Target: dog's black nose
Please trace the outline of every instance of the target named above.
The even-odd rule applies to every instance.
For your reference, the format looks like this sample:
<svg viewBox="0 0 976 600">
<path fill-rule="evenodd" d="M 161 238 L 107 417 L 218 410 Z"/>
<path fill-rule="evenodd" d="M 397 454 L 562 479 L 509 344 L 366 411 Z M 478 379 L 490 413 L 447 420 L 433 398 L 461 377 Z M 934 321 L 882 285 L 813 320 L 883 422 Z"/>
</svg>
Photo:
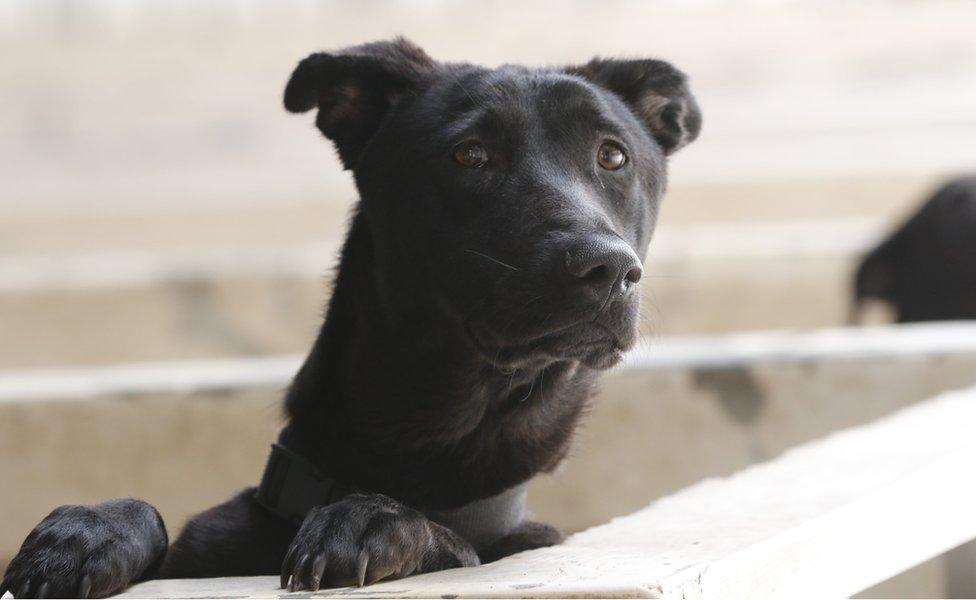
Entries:
<svg viewBox="0 0 976 600">
<path fill-rule="evenodd" d="M 622 294 L 641 279 L 642 273 L 641 263 L 633 249 L 622 240 L 608 236 L 593 236 L 575 244 L 566 253 L 565 267 L 569 274 L 579 283 L 602 298 L 609 294 Z"/>
</svg>

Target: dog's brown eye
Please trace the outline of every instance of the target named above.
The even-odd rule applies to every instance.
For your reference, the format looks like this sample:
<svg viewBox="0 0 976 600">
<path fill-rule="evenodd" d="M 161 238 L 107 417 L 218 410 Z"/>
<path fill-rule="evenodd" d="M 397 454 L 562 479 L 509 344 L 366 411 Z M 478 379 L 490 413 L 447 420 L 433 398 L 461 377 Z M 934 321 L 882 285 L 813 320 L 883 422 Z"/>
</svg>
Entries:
<svg viewBox="0 0 976 600">
<path fill-rule="evenodd" d="M 599 148 L 597 156 L 597 161 L 602 168 L 613 171 L 621 168 L 627 162 L 627 157 L 623 150 L 618 144 L 611 142 L 604 142 Z"/>
<path fill-rule="evenodd" d="M 477 141 L 470 140 L 461 143 L 455 147 L 453 155 L 456 162 L 463 166 L 471 168 L 478 168 L 484 165 L 488 160 L 487 150 Z"/>
</svg>

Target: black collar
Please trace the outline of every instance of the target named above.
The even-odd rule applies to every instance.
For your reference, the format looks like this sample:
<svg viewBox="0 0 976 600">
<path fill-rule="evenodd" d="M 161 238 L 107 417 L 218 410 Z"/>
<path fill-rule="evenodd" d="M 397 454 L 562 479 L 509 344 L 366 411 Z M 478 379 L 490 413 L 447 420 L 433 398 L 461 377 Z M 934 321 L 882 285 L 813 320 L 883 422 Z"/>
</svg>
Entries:
<svg viewBox="0 0 976 600">
<path fill-rule="evenodd" d="M 271 452 L 260 483 L 255 494 L 255 500 L 265 508 L 283 519 L 300 522 L 312 508 L 333 503 L 345 496 L 358 490 L 339 483 L 321 473 L 309 460 L 276 443 L 271 446 Z"/>
<path fill-rule="evenodd" d="M 301 523 L 312 508 L 333 503 L 354 492 L 363 491 L 339 483 L 323 474 L 307 459 L 276 443 L 272 448 L 261 482 L 255 494 L 255 500 L 269 511 L 286 520 Z M 456 509 L 436 511 L 432 510 L 420 510 L 432 520 L 453 530 L 479 550 L 511 531 L 521 523 L 525 516 L 526 484 L 522 483 L 491 497 L 475 501 Z"/>
</svg>

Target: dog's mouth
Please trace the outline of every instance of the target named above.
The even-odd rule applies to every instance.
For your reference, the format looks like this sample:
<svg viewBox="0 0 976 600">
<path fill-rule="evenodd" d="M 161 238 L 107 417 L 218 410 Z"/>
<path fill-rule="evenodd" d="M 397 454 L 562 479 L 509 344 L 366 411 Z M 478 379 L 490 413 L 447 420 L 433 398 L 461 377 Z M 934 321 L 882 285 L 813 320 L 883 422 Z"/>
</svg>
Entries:
<svg viewBox="0 0 976 600">
<path fill-rule="evenodd" d="M 626 351 L 634 345 L 636 335 L 630 333 L 618 334 L 605 324 L 591 319 L 572 323 L 516 341 L 500 341 L 490 331 L 470 321 L 467 326 L 468 336 L 481 355 L 495 366 L 502 369 L 508 369 L 525 366 L 536 362 L 543 363 L 562 360 L 576 360 L 594 369 L 607 369 L 619 363 Z"/>
</svg>

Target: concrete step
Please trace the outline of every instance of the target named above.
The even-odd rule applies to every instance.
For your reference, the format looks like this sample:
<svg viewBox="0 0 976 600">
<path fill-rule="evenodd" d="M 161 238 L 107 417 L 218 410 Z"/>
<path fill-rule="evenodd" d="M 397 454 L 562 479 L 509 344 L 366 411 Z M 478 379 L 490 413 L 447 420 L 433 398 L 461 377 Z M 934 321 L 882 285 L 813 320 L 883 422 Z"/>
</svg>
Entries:
<svg viewBox="0 0 976 600">
<path fill-rule="evenodd" d="M 846 426 L 862 424 L 939 392 L 976 383 L 976 324 L 954 324 L 897 326 L 802 333 L 778 332 L 658 340 L 631 355 L 624 366 L 607 376 L 569 462 L 555 475 L 534 481 L 529 497 L 532 510 L 539 516 L 573 532 L 638 509 L 648 501 L 708 477 L 729 474 L 755 462 L 771 459 L 787 448 Z M 0 497 L 4 526 L 0 532 L 0 565 L 11 556 L 31 527 L 57 505 L 125 496 L 143 497 L 158 506 L 174 533 L 187 517 L 256 482 L 282 419 L 278 400 L 301 357 L 284 357 L 0 372 L 0 472 L 18 485 L 8 487 Z"/>
<path fill-rule="evenodd" d="M 939 396 L 865 426 L 851 428 L 805 444 L 769 462 L 744 469 L 731 476 L 703 481 L 653 502 L 639 510 L 571 536 L 560 545 L 517 554 L 486 565 L 419 575 L 357 588 L 322 589 L 314 597 L 476 598 L 493 597 L 538 598 L 659 598 L 667 600 L 742 598 L 848 597 L 941 554 L 976 537 L 976 522 L 970 515 L 976 496 L 976 483 L 958 474 L 969 469 L 976 457 L 976 443 L 968 426 L 976 417 L 976 387 Z M 122 597 L 288 597 L 275 576 L 194 580 L 161 580 L 140 584 L 123 593 Z M 930 588 L 933 597 L 949 597 L 953 587 L 942 581 Z"/>
</svg>

